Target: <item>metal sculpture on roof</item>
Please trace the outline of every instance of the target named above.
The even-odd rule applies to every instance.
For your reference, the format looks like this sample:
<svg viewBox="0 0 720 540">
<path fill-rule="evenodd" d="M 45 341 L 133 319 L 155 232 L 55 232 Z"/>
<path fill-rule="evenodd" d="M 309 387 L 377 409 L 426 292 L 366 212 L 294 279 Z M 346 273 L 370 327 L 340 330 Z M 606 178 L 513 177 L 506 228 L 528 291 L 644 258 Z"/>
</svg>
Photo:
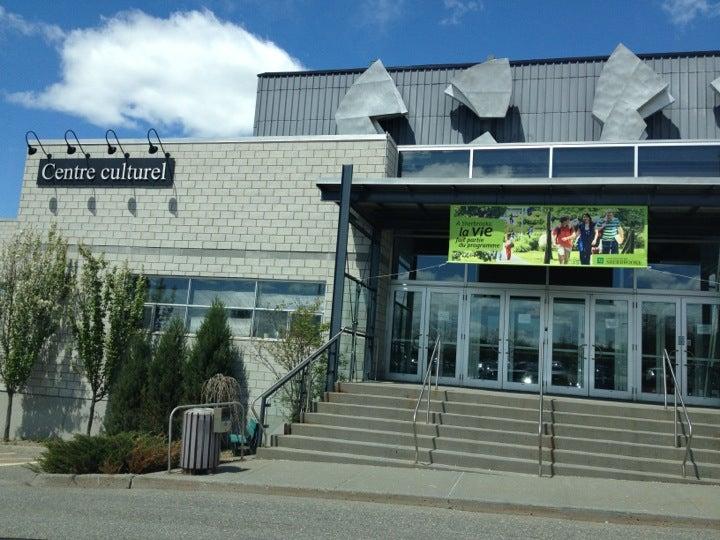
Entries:
<svg viewBox="0 0 720 540">
<path fill-rule="evenodd" d="M 501 118 L 505 116 L 509 107 L 512 90 L 512 75 L 508 58 L 490 60 L 473 66 L 463 71 L 452 79 L 445 92 L 448 96 L 459 101 L 468 107 L 480 118 Z"/>
<path fill-rule="evenodd" d="M 400 94 L 381 61 L 377 60 L 362 74 L 358 77 L 342 99 L 335 114 L 338 134 L 371 134 L 384 133 L 377 120 L 396 116 L 406 115 L 408 110 Z"/>
<path fill-rule="evenodd" d="M 716 92 L 720 93 L 720 77 L 718 77 L 710 83 L 713 88 Z"/>
<path fill-rule="evenodd" d="M 638 116 L 641 120 L 674 102 L 674 99 L 668 90 L 668 83 L 664 81 L 652 69 L 621 43 L 615 49 L 605 64 L 596 85 L 592 115 L 604 124 L 600 140 L 636 140 L 644 137 L 645 127 L 644 119 L 642 130 L 638 133 Z"/>
<path fill-rule="evenodd" d="M 496 140 L 488 130 L 478 137 L 474 139 L 468 144 L 475 145 L 480 145 L 497 144 Z"/>
</svg>

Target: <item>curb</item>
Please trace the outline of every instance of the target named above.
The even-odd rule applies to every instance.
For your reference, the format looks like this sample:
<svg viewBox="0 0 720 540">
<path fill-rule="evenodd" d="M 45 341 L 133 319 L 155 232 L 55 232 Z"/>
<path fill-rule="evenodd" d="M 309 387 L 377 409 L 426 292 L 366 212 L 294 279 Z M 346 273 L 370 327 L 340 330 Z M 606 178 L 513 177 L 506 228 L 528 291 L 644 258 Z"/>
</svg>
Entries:
<svg viewBox="0 0 720 540">
<path fill-rule="evenodd" d="M 88 488 L 111 489 L 131 489 L 133 479 L 137 475 L 129 474 L 108 475 L 100 474 L 60 474 L 40 473 L 28 484 L 33 487 L 65 487 Z"/>
<path fill-rule="evenodd" d="M 415 495 L 388 494 L 359 491 L 271 485 L 226 483 L 179 479 L 168 479 L 138 475 L 132 482 L 132 489 L 171 489 L 189 491 L 237 492 L 281 496 L 304 497 L 364 502 L 401 504 L 411 506 L 424 506 L 480 513 L 509 514 L 593 522 L 605 522 L 621 524 L 637 524 L 668 527 L 685 527 L 715 529 L 720 530 L 720 519 L 684 516 L 582 508 L 545 506 L 508 502 L 456 499 Z"/>
</svg>

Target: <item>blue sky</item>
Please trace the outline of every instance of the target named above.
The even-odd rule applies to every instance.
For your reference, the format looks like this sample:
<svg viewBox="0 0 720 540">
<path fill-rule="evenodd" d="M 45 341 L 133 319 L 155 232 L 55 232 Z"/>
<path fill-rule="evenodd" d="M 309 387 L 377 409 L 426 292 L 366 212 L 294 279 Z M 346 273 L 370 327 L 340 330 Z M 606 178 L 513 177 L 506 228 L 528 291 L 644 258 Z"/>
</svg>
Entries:
<svg viewBox="0 0 720 540">
<path fill-rule="evenodd" d="M 264 71 L 363 67 L 380 57 L 387 66 L 400 65 L 483 61 L 488 55 L 518 59 L 609 54 L 620 41 L 637 53 L 719 49 L 717 30 L 720 19 L 720 0 L 428 0 L 424 1 L 396 0 L 313 1 L 309 0 L 189 0 L 138 2 L 107 0 L 0 0 L 0 217 L 16 216 L 25 156 L 24 132 L 32 128 L 43 138 L 62 138 L 66 129 L 73 128 L 81 138 L 100 138 L 111 127 L 122 137 L 143 137 L 149 127 L 156 127 L 163 137 L 247 135 L 251 132 L 255 74 Z"/>
</svg>

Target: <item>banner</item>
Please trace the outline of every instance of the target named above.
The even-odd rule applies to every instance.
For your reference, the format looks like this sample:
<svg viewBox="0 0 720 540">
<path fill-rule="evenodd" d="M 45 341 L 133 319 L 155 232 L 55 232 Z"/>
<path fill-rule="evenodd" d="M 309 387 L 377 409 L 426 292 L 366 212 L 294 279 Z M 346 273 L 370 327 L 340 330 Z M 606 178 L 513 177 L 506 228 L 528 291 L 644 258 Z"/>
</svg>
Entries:
<svg viewBox="0 0 720 540">
<path fill-rule="evenodd" d="M 502 264 L 542 266 L 575 266 L 633 268 L 647 267 L 648 230 L 646 206 L 500 206 L 452 205 L 450 211 L 450 233 L 448 263 Z"/>
</svg>

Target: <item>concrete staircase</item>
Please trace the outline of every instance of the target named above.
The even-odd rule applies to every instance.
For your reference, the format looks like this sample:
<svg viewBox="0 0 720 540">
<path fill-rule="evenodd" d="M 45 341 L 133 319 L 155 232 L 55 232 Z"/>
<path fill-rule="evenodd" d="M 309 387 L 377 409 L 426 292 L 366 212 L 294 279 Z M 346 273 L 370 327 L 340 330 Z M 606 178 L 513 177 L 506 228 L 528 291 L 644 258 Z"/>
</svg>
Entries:
<svg viewBox="0 0 720 540">
<path fill-rule="evenodd" d="M 547 396 L 544 409 L 543 468 L 544 475 L 565 475 L 653 481 L 720 483 L 720 410 L 692 408 L 689 413 L 695 429 L 692 447 L 692 462 L 687 465 L 688 477 L 683 479 L 681 465 L 686 448 L 673 447 L 672 409 L 665 411 L 663 406 Z M 271 446 L 258 449 L 258 456 L 267 459 L 283 459 L 414 467 L 412 413 L 420 390 L 419 385 L 388 383 L 340 383 L 337 392 L 327 393 L 324 401 L 315 403 L 313 412 L 305 413 L 304 422 L 286 426 L 286 434 L 271 436 Z M 421 405 L 417 425 L 421 464 L 434 468 L 481 471 L 498 471 L 533 474 L 538 473 L 538 395 L 442 387 L 432 393 L 430 423 L 425 423 L 425 402 Z"/>
</svg>

